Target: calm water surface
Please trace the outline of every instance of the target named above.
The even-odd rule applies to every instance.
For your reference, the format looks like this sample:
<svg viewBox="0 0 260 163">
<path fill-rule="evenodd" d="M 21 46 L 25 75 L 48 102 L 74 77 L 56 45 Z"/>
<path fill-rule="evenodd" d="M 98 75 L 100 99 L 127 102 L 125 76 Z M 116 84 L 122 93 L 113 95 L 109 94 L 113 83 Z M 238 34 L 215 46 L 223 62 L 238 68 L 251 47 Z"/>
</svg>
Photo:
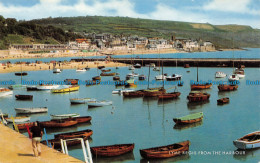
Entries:
<svg viewBox="0 0 260 163">
<path fill-rule="evenodd" d="M 189 104 L 186 97 L 190 91 L 189 80 L 196 80 L 196 68 L 185 69 L 181 67 L 165 67 L 163 72 L 169 74 L 178 73 L 183 75 L 184 86 L 177 89 L 181 92 L 180 98 L 173 100 L 159 101 L 155 98 L 124 98 L 119 95 L 112 95 L 111 93 L 116 87 L 112 85 L 102 85 L 86 87 L 85 85 L 81 85 L 80 90 L 76 92 L 64 94 L 53 94 L 48 91 L 28 92 L 24 89 L 16 89 L 13 96 L 0 98 L 0 107 L 2 111 L 14 116 L 16 116 L 14 109 L 16 107 L 36 107 L 47 106 L 49 110 L 47 114 L 35 114 L 31 115 L 31 121 L 37 120 L 41 121 L 50 119 L 50 114 L 55 114 L 78 113 L 83 116 L 88 115 L 92 116 L 91 124 L 83 124 L 64 129 L 47 129 L 48 139 L 53 138 L 55 133 L 68 132 L 86 129 L 90 129 L 94 132 L 90 141 L 90 146 L 96 146 L 129 143 L 135 143 L 135 148 L 133 152 L 119 157 L 98 159 L 93 157 L 94 162 L 148 162 L 140 156 L 139 149 L 160 146 L 174 143 L 186 140 L 190 140 L 190 154 L 168 159 L 158 160 L 149 162 L 207 162 L 255 162 L 259 161 L 260 150 L 249 150 L 246 154 L 241 156 L 230 154 L 213 155 L 213 151 L 221 151 L 231 152 L 236 150 L 232 141 L 248 133 L 259 130 L 260 104 L 259 106 L 260 92 L 260 85 L 246 85 L 246 80 L 254 81 L 259 80 L 260 68 L 245 68 L 246 78 L 241 80 L 241 83 L 237 91 L 220 93 L 215 85 L 206 91 L 211 94 L 210 101 L 202 104 Z M 50 80 L 60 81 L 69 78 L 75 78 L 83 80 L 88 80 L 99 73 L 95 67 L 89 71 L 81 73 L 76 73 L 75 70 L 65 70 L 59 74 L 53 74 L 52 71 L 32 71 L 22 79 L 29 81 Z M 113 106 L 109 106 L 94 108 L 90 108 L 86 105 L 70 105 L 69 98 L 77 98 L 89 97 L 113 101 Z M 173 118 L 197 112 L 204 112 L 204 118 L 202 122 L 193 125 L 182 127 L 174 127 Z M 214 76 L 216 71 L 222 71 L 230 75 L 233 68 L 199 68 L 199 80 L 216 80 Z M 69 147 L 69 154 L 82 160 L 84 159 L 81 146 Z M 30 94 L 34 96 L 32 101 L 16 101 L 14 95 L 17 94 Z M 21 79 L 12 73 L 8 74 L 0 74 L 1 81 L 6 80 L 13 80 L 19 83 Z M 126 74 L 130 73 L 127 67 L 122 67 L 117 70 L 112 67 L 112 71 L 120 73 L 121 80 L 125 78 Z M 217 98 L 230 97 L 230 103 L 222 106 L 217 105 Z M 134 70 L 136 73 L 148 75 L 148 67 Z M 174 85 L 166 85 L 167 91 L 174 91 Z M 160 73 L 151 71 L 151 80 Z M 138 85 L 136 89 L 147 88 L 147 85 Z M 112 80 L 112 77 L 102 77 L 103 81 Z M 210 153 L 199 154 L 199 151 L 212 152 Z M 156 87 L 161 85 L 151 84 L 150 87 Z"/>
</svg>

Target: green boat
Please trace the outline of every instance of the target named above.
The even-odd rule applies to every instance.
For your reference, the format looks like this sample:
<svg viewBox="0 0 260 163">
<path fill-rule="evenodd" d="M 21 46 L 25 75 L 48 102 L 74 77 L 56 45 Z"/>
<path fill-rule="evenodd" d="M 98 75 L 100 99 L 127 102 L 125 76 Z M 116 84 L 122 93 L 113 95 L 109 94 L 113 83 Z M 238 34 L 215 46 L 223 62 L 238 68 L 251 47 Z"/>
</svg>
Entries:
<svg viewBox="0 0 260 163">
<path fill-rule="evenodd" d="M 177 124 L 188 124 L 198 122 L 202 120 L 203 118 L 203 112 L 198 112 L 200 113 L 196 113 L 188 115 L 178 118 L 174 118 L 173 121 Z"/>
</svg>

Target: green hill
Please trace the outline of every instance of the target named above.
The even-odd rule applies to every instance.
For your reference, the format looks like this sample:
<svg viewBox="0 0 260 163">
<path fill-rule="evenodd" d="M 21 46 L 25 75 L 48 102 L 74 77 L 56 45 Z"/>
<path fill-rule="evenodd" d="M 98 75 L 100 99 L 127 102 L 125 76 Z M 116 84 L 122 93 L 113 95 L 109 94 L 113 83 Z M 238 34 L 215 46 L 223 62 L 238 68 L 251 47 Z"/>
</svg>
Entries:
<svg viewBox="0 0 260 163">
<path fill-rule="evenodd" d="M 237 25 L 217 25 L 198 23 L 171 21 L 155 20 L 134 18 L 124 17 L 114 17 L 92 16 L 88 16 L 84 17 L 63 17 L 40 19 L 29 21 L 36 24 L 47 25 L 52 25 L 56 27 L 59 27 L 67 31 L 80 32 L 93 33 L 91 32 L 100 33 L 105 33 L 129 35 L 135 35 L 149 37 L 162 37 L 168 39 L 173 35 L 179 37 L 183 37 L 195 39 L 209 40 L 213 42 L 218 48 L 230 48 L 234 46 L 237 47 L 260 47 L 260 34 L 259 29 L 254 29 L 249 26 Z"/>
</svg>

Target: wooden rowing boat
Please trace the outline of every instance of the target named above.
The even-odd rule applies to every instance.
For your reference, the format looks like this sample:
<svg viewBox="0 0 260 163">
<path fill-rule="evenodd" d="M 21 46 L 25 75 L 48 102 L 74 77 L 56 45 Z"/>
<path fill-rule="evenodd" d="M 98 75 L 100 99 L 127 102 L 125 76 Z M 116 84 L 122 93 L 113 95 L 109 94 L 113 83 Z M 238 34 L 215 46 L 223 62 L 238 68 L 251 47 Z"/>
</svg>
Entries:
<svg viewBox="0 0 260 163">
<path fill-rule="evenodd" d="M 250 133 L 246 135 L 241 138 L 237 139 L 238 140 L 233 141 L 233 144 L 239 149 L 245 149 L 243 150 L 248 149 L 259 148 L 260 146 L 260 131 L 256 131 L 251 133 Z"/>
<path fill-rule="evenodd" d="M 40 107 L 38 108 L 15 108 L 16 113 L 24 114 L 35 113 L 41 113 L 48 112 L 48 108 L 46 107 Z"/>
<path fill-rule="evenodd" d="M 65 93 L 69 92 L 78 91 L 80 87 L 81 86 L 75 85 L 69 87 L 68 88 L 54 89 L 50 92 L 54 93 Z"/>
<path fill-rule="evenodd" d="M 192 84 L 191 86 L 191 90 L 195 90 L 208 89 L 212 86 L 212 83 L 208 83 L 204 84 Z"/>
<path fill-rule="evenodd" d="M 70 101 L 71 104 L 85 104 L 89 101 L 93 101 L 97 99 L 91 98 L 71 98 Z"/>
<path fill-rule="evenodd" d="M 165 146 L 155 147 L 154 148 L 142 149 L 140 151 L 141 156 L 144 158 L 152 159 L 161 158 L 168 158 L 176 156 L 183 154 L 185 154 L 185 152 L 189 150 L 190 141 L 186 140 L 188 141 L 185 141 L 169 145 Z"/>
<path fill-rule="evenodd" d="M 224 97 L 226 98 L 222 98 L 217 100 L 217 104 L 225 104 L 230 102 L 228 101 L 230 101 L 228 97 Z"/>
<path fill-rule="evenodd" d="M 64 82 L 68 85 L 78 85 L 78 83 L 79 79 L 65 79 Z"/>
<path fill-rule="evenodd" d="M 70 113 L 72 114 L 67 114 L 53 115 L 51 113 L 51 119 L 54 120 L 58 120 L 70 118 L 78 117 L 81 115 L 76 113 Z"/>
<path fill-rule="evenodd" d="M 40 122 L 40 124 L 42 127 L 51 128 L 67 127 L 69 127 L 77 124 L 78 122 L 75 120 L 50 120 L 52 121 L 48 121 Z"/>
<path fill-rule="evenodd" d="M 237 90 L 238 86 L 239 85 L 227 85 L 223 84 L 218 86 L 219 91 L 232 91 Z"/>
<path fill-rule="evenodd" d="M 173 92 L 169 93 L 165 93 L 160 95 L 158 95 L 159 100 L 164 99 L 170 99 L 179 97 L 181 94 L 180 92 Z"/>
<path fill-rule="evenodd" d="M 166 89 L 165 89 L 161 87 L 157 88 L 151 88 L 144 90 L 144 97 L 157 97 L 161 95 L 166 93 Z"/>
<path fill-rule="evenodd" d="M 27 129 L 26 124 L 29 128 L 32 127 L 34 124 L 34 122 L 29 122 L 27 123 L 17 124 L 18 129 L 21 130 L 26 130 Z"/>
<path fill-rule="evenodd" d="M 15 98 L 18 100 L 32 100 L 33 99 L 33 95 L 15 95 Z"/>
<path fill-rule="evenodd" d="M 103 72 L 99 75 L 102 76 L 115 76 L 117 74 L 115 73 L 103 73 Z"/>
<path fill-rule="evenodd" d="M 13 119 L 11 118 L 6 118 L 4 119 L 8 122 L 11 122 L 12 123 L 14 119 L 15 124 L 16 123 L 20 123 L 28 121 L 30 121 L 30 117 L 26 116 L 22 116 L 20 117 L 13 117 Z"/>
<path fill-rule="evenodd" d="M 78 138 L 82 138 L 87 137 L 87 138 L 91 136 L 93 133 L 93 131 L 89 129 L 87 129 L 85 130 L 72 132 L 57 134 L 54 135 L 54 139 L 69 139 Z"/>
<path fill-rule="evenodd" d="M 108 157 L 117 156 L 133 151 L 134 147 L 134 144 L 115 144 L 117 145 L 100 146 L 95 147 L 91 147 L 91 151 L 94 156 Z"/>
<path fill-rule="evenodd" d="M 191 91 L 187 97 L 187 98 L 189 101 L 190 102 L 195 102 L 206 101 L 210 98 L 210 94 L 206 93 L 204 93 L 197 91 Z"/>
<path fill-rule="evenodd" d="M 136 90 L 138 91 L 128 92 L 123 92 L 123 96 L 126 97 L 143 97 L 144 95 L 144 91 L 142 90 Z"/>
<path fill-rule="evenodd" d="M 65 119 L 63 120 L 67 120 L 71 119 L 77 121 L 79 123 L 84 123 L 89 122 L 93 119 L 92 118 L 91 116 L 79 116 L 81 117 L 76 117 Z"/>
<path fill-rule="evenodd" d="M 198 112 L 200 113 L 196 113 L 192 114 L 177 118 L 174 118 L 173 121 L 177 124 L 188 124 L 198 122 L 202 120 L 203 118 L 203 112 Z"/>
<path fill-rule="evenodd" d="M 27 72 L 23 72 L 21 73 L 15 73 L 15 76 L 25 76 L 29 74 Z"/>
</svg>

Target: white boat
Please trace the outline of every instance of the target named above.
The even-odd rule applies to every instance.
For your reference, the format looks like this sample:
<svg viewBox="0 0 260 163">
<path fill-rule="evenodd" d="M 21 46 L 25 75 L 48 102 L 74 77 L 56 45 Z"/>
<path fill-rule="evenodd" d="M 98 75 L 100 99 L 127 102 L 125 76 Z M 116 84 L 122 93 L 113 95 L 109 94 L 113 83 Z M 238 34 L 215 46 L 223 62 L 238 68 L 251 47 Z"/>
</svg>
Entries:
<svg viewBox="0 0 260 163">
<path fill-rule="evenodd" d="M 48 108 L 46 107 L 41 107 L 37 108 L 15 108 L 16 113 L 25 113 L 23 114 L 32 113 L 41 113 L 48 112 Z"/>
<path fill-rule="evenodd" d="M 236 74 L 239 78 L 240 79 L 244 78 L 245 77 L 244 70 L 242 68 L 238 69 L 240 68 L 236 68 L 234 74 Z"/>
<path fill-rule="evenodd" d="M 135 70 L 134 66 L 132 65 L 130 65 L 129 68 L 129 70 Z"/>
<path fill-rule="evenodd" d="M 237 139 L 238 140 L 233 141 L 233 144 L 239 149 L 245 149 L 243 150 L 248 149 L 259 148 L 260 146 L 260 131 L 256 131 L 251 133 L 250 133 L 246 135 L 241 138 Z"/>
<path fill-rule="evenodd" d="M 70 101 L 71 104 L 84 104 L 88 102 L 89 101 L 94 101 L 97 99 L 91 98 L 71 98 Z"/>
<path fill-rule="evenodd" d="M 239 77 L 235 74 L 233 74 L 229 76 L 228 79 L 230 81 L 238 81 L 239 79 Z"/>
<path fill-rule="evenodd" d="M 112 91 L 112 94 L 123 94 L 123 92 L 132 92 L 136 90 L 130 89 L 116 89 Z"/>
<path fill-rule="evenodd" d="M 0 88 L 0 97 L 9 96 L 7 95 L 12 95 L 13 93 L 13 91 L 9 89 L 5 88 Z"/>
<path fill-rule="evenodd" d="M 182 76 L 183 75 L 176 74 L 171 75 L 173 76 L 167 76 L 166 79 L 168 81 L 181 80 Z"/>
<path fill-rule="evenodd" d="M 133 66 L 136 68 L 141 68 L 141 64 L 138 63 Z"/>
<path fill-rule="evenodd" d="M 58 89 L 60 86 L 58 85 L 39 85 L 38 87 L 37 85 L 37 90 L 43 91 L 46 90 Z"/>
<path fill-rule="evenodd" d="M 15 124 L 16 123 L 20 123 L 28 121 L 30 121 L 30 117 L 26 116 L 22 116 L 20 117 L 13 117 L 13 119 L 11 118 L 5 118 L 6 121 L 12 123 L 14 119 Z"/>
<path fill-rule="evenodd" d="M 215 75 L 216 78 L 224 78 L 228 75 L 223 72 L 216 72 Z"/>
<path fill-rule="evenodd" d="M 149 63 L 151 64 L 146 64 L 145 67 L 153 67 L 153 69 L 156 65 L 153 63 Z"/>
<path fill-rule="evenodd" d="M 153 71 L 160 71 L 160 67 L 155 67 L 154 66 Z"/>
<path fill-rule="evenodd" d="M 53 73 L 61 73 L 61 69 L 57 68 L 54 68 L 53 71 Z"/>
<path fill-rule="evenodd" d="M 51 119 L 54 120 L 64 119 L 78 117 L 80 116 L 80 114 L 74 113 L 70 114 L 53 115 L 51 113 Z"/>
<path fill-rule="evenodd" d="M 76 72 L 83 72 L 88 71 L 84 68 L 80 68 L 82 69 L 76 69 Z"/>
<path fill-rule="evenodd" d="M 137 73 L 132 73 L 134 72 L 127 74 L 126 78 L 127 77 L 138 77 L 140 75 Z"/>
<path fill-rule="evenodd" d="M 104 100 L 105 101 L 89 101 L 88 103 L 88 107 L 99 107 L 108 105 L 112 105 L 113 102 L 112 101 L 108 101 Z"/>
<path fill-rule="evenodd" d="M 166 80 L 166 77 L 168 76 L 162 75 L 158 75 L 154 78 L 157 80 Z"/>
</svg>

